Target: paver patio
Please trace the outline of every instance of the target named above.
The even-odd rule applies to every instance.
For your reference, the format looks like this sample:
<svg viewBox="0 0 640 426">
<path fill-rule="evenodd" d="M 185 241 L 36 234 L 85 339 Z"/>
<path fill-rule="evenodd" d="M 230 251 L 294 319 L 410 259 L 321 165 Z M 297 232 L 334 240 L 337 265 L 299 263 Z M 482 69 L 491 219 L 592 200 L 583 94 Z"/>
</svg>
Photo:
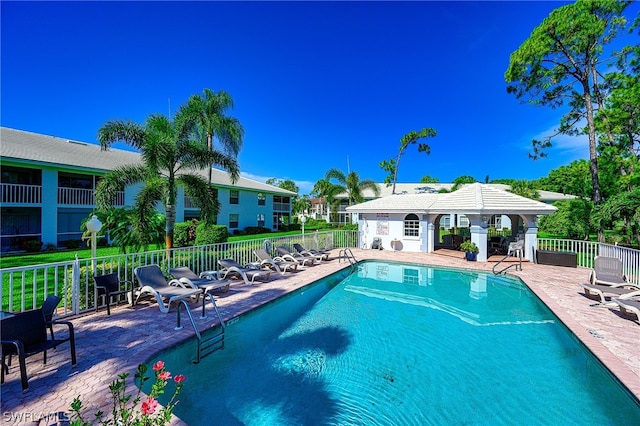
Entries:
<svg viewBox="0 0 640 426">
<path fill-rule="evenodd" d="M 75 327 L 78 364 L 71 368 L 68 345 L 49 352 L 47 365 L 42 364 L 42 357 L 38 355 L 28 358 L 27 367 L 30 388 L 28 392 L 21 392 L 19 372 L 16 359 L 0 391 L 0 400 L 3 424 L 37 423 L 40 418 L 43 424 L 55 424 L 56 413 L 67 413 L 73 399 L 80 394 L 86 407 L 87 419 L 91 419 L 97 409 L 109 412 L 111 400 L 107 386 L 122 372 L 134 372 L 139 363 L 144 362 L 158 352 L 194 335 L 194 331 L 183 312 L 183 329 L 175 332 L 176 320 L 175 308 L 168 314 L 161 314 L 155 302 L 145 301 L 133 308 L 123 305 L 112 308 L 112 316 L 107 316 L 105 310 L 72 318 Z M 591 306 L 595 301 L 584 296 L 579 283 L 587 280 L 590 270 L 583 268 L 567 268 L 525 263 L 521 272 L 510 269 L 512 275 L 519 276 L 559 318 L 626 386 L 640 400 L 640 324 L 621 316 L 617 309 Z M 217 303 L 223 318 L 227 320 L 252 309 L 268 301 L 306 285 L 350 265 L 335 259 L 282 276 L 273 273 L 271 282 L 248 286 L 235 281 L 228 293 L 219 297 Z M 493 263 L 465 262 L 462 252 L 452 257 L 436 253 L 427 254 L 353 249 L 358 260 L 378 259 L 491 271 Z M 207 306 L 208 319 L 199 320 L 201 305 L 192 304 L 191 310 L 201 331 L 217 323 L 211 305 Z M 168 369 L 176 374 L 180 372 L 180 366 L 168 365 Z M 181 423 L 177 418 L 175 424 Z"/>
</svg>

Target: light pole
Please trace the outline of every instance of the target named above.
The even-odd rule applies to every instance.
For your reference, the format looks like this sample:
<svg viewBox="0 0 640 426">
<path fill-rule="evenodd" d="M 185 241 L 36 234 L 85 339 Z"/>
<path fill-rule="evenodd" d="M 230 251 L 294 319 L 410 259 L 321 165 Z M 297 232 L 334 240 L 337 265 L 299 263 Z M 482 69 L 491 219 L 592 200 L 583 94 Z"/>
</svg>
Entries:
<svg viewBox="0 0 640 426">
<path fill-rule="evenodd" d="M 96 234 L 102 229 L 102 224 L 95 214 L 86 224 L 87 230 L 91 232 L 91 241 L 92 263 L 92 270 L 95 275 L 96 269 Z"/>
<path fill-rule="evenodd" d="M 304 236 L 304 229 L 306 220 L 306 216 L 303 214 L 300 220 L 301 220 L 302 226 L 302 233 Z"/>
</svg>

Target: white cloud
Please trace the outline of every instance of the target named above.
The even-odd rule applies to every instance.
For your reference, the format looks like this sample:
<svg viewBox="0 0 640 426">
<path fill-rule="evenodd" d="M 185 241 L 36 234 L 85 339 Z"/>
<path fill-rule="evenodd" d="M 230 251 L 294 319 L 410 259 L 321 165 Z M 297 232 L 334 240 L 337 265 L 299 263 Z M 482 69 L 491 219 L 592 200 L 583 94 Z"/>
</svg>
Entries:
<svg viewBox="0 0 640 426">
<path fill-rule="evenodd" d="M 574 159 L 578 159 L 589 158 L 589 144 L 587 135 L 570 136 L 568 135 L 562 134 L 552 138 L 551 140 L 552 146 L 550 150 Z M 557 126 L 553 126 L 533 136 L 532 139 L 543 140 L 547 137 L 556 133 L 557 131 Z M 530 145 L 528 149 L 532 149 Z"/>
<path fill-rule="evenodd" d="M 298 186 L 299 190 L 299 195 L 309 194 L 313 189 L 315 182 L 306 181 L 302 180 L 297 180 L 286 177 L 282 177 L 270 176 L 268 177 L 260 176 L 245 172 L 240 172 L 241 176 L 245 178 L 265 183 L 269 179 L 275 177 L 276 179 L 285 180 L 289 179 L 293 181 Z"/>
</svg>

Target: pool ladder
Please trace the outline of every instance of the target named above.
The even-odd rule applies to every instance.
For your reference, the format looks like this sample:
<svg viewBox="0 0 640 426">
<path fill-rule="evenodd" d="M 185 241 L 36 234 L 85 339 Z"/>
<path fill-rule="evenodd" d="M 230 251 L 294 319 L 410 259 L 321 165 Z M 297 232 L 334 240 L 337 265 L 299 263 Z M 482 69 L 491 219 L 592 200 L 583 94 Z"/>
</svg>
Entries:
<svg viewBox="0 0 640 426">
<path fill-rule="evenodd" d="M 349 262 L 351 266 L 353 266 L 357 264 L 357 260 L 353 254 L 351 249 L 347 247 L 348 248 L 341 249 L 338 256 L 339 262 L 340 263 L 342 262 L 342 258 Z"/>
<path fill-rule="evenodd" d="M 192 314 L 185 300 L 182 300 L 177 309 L 177 325 L 175 329 L 178 330 L 182 329 L 181 322 L 181 307 L 183 304 L 196 334 L 197 342 L 197 346 L 196 359 L 191 362 L 197 365 L 203 357 L 207 356 L 220 349 L 224 349 L 224 344 L 225 324 L 219 312 L 213 295 L 206 291 L 203 296 L 202 307 L 202 314 L 201 319 L 207 318 L 205 312 L 206 299 L 209 298 L 214 308 L 215 312 L 220 324 L 220 328 L 214 331 L 212 335 L 204 337 L 199 331 Z"/>
<path fill-rule="evenodd" d="M 507 270 L 515 266 L 515 271 L 522 271 L 522 245 L 515 245 L 511 244 L 509 248 L 507 255 L 493 266 L 492 270 L 495 275 L 506 273 Z M 513 263 L 502 269 L 498 271 L 495 270 L 500 264 L 512 255 L 515 254 L 518 258 L 518 263 Z"/>
</svg>

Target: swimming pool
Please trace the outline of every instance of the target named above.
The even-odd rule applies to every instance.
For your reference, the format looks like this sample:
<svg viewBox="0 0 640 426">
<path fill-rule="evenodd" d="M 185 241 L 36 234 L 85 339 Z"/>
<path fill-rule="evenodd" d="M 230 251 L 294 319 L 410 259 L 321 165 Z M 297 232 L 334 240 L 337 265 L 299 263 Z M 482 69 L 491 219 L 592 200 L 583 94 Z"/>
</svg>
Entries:
<svg viewBox="0 0 640 426">
<path fill-rule="evenodd" d="M 188 377 L 175 413 L 190 425 L 227 424 L 269 425 L 385 424 L 640 424 L 640 405 L 530 291 L 519 280 L 477 272 L 384 262 L 363 262 L 354 274 L 337 273 L 248 314 L 226 327 L 225 348 L 191 366 L 196 344 L 192 341 L 159 355 L 172 369 Z"/>
</svg>

